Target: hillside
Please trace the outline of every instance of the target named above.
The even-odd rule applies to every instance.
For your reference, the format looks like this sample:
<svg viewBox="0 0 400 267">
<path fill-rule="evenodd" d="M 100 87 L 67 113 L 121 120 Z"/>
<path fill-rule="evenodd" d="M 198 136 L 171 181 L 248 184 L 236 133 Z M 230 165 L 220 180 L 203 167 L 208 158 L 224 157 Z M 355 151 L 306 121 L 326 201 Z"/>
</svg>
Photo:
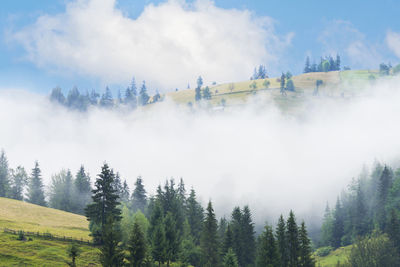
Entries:
<svg viewBox="0 0 400 267">
<path fill-rule="evenodd" d="M 78 239 L 90 240 L 88 226 L 88 222 L 85 216 L 70 213 L 59 210 L 44 207 L 16 200 L 5 198 L 0 198 L 0 228 L 8 228 L 16 230 L 22 230 L 32 232 L 37 232 L 48 233 L 61 236 L 66 236 Z"/>
<path fill-rule="evenodd" d="M 0 266 L 66 266 L 65 262 L 69 260 L 66 252 L 67 248 L 71 243 L 65 241 L 47 240 L 42 237 L 32 236 L 27 236 L 30 240 L 21 241 L 17 240 L 17 235 L 3 232 L 3 229 L 6 228 L 28 232 L 32 232 L 49 233 L 54 235 L 71 237 L 77 239 L 90 240 L 86 217 L 54 209 L 43 207 L 20 201 L 4 198 L 0 198 Z M 82 254 L 77 259 L 78 266 L 99 266 L 98 257 L 98 250 L 92 246 L 79 244 Z"/>
<path fill-rule="evenodd" d="M 351 70 L 347 71 L 316 72 L 303 74 L 292 77 L 295 87 L 295 91 L 291 92 L 287 91 L 287 96 L 282 96 L 280 92 L 280 81 L 278 77 L 272 78 L 220 84 L 209 86 L 212 96 L 210 103 L 214 106 L 220 106 L 225 100 L 225 104 L 229 106 L 241 105 L 253 95 L 261 96 L 267 99 L 272 99 L 278 107 L 285 111 L 296 111 L 304 109 L 305 102 L 314 100 L 313 96 L 317 80 L 322 80 L 323 84 L 319 87 L 319 96 L 325 96 L 333 98 L 345 99 L 360 94 L 363 88 L 379 77 L 379 72 L 375 70 Z M 195 103 L 195 89 L 187 89 L 169 93 L 166 96 L 179 104 Z M 256 89 L 250 87 L 254 81 L 256 85 Z M 265 87 L 265 81 L 269 81 L 269 86 Z"/>
</svg>

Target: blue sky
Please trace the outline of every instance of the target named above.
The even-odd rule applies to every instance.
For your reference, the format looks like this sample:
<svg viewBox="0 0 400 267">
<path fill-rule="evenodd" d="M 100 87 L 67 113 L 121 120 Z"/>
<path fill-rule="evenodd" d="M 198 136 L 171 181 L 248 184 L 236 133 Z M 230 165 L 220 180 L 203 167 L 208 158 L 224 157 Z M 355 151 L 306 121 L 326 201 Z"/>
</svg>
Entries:
<svg viewBox="0 0 400 267">
<path fill-rule="evenodd" d="M 400 2 L 393 0 L 371 1 L 281 1 L 275 0 L 265 1 L 215 0 L 215 7 L 221 12 L 232 9 L 252 11 L 252 18 L 268 18 L 273 20 L 273 37 L 280 39 L 259 40 L 260 44 L 274 42 L 272 50 L 276 57 L 273 61 L 264 54 L 260 54 L 264 59 L 261 63 L 266 64 L 271 75 L 275 75 L 282 71 L 290 70 L 294 73 L 301 73 L 305 57 L 309 55 L 317 60 L 320 56 L 338 52 L 342 57 L 343 64 L 355 68 L 374 68 L 381 60 L 396 64 L 399 60 L 393 49 L 389 49 L 387 43 L 388 33 L 400 33 L 400 24 L 398 17 Z M 107 83 L 114 89 L 123 88 L 127 82 L 125 78 L 104 77 L 99 69 L 92 71 L 90 66 L 75 72 L 76 66 L 68 60 L 59 65 L 56 59 L 47 58 L 43 63 L 37 58 L 43 55 L 44 51 L 34 51 L 36 59 L 28 58 L 28 46 L 13 36 L 23 30 L 25 39 L 30 37 L 30 29 L 41 16 L 56 16 L 65 12 L 67 4 L 73 1 L 61 0 L 43 0 L 39 1 L 23 0 L 3 0 L 0 15 L 1 38 L 0 43 L 0 88 L 23 88 L 47 94 L 57 84 L 66 90 L 75 85 L 81 88 L 102 90 Z M 124 17 L 134 21 L 143 14 L 143 9 L 151 3 L 157 5 L 166 1 L 118 0 L 114 9 L 121 11 Z M 162 88 L 165 77 L 153 80 L 142 73 L 138 80 L 146 79 L 150 84 L 165 90 L 190 82 L 192 76 L 188 74 L 166 80 L 167 88 Z M 222 80 L 225 81 L 232 77 L 233 72 L 221 73 Z M 189 81 L 174 82 L 183 77 Z M 107 60 L 100 61 L 100 63 L 108 64 Z M 153 78 L 158 72 L 149 74 Z M 135 69 L 136 65 L 127 65 Z M 274 62 L 268 65 L 269 59 Z M 199 73 L 205 75 L 200 68 Z M 250 61 L 255 63 L 253 56 Z M 55 51 L 51 56 L 56 57 Z M 138 67 L 143 66 L 142 61 Z M 39 41 L 29 40 L 34 43 Z M 193 73 L 193 77 L 199 74 Z M 250 70 L 248 76 L 252 75 Z M 214 72 L 218 72 L 217 67 Z"/>
</svg>

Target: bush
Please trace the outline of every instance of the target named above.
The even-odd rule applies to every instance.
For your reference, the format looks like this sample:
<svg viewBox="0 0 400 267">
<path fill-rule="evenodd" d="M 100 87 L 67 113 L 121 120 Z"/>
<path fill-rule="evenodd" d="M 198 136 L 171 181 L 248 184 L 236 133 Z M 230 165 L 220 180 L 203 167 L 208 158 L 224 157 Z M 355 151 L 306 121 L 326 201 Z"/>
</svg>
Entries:
<svg viewBox="0 0 400 267">
<path fill-rule="evenodd" d="M 323 257 L 329 255 L 330 252 L 333 251 L 333 247 L 329 246 L 324 246 L 326 247 L 322 247 L 316 250 L 315 254 L 320 257 Z"/>
<path fill-rule="evenodd" d="M 21 241 L 25 241 L 26 239 L 24 232 L 25 231 L 18 231 L 18 235 L 17 240 Z"/>
</svg>

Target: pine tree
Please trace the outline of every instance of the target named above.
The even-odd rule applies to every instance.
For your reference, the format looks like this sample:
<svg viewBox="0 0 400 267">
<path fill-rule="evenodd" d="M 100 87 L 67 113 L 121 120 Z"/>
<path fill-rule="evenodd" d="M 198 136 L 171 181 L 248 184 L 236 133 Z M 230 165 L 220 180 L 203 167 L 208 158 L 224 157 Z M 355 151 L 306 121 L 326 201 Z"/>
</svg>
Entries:
<svg viewBox="0 0 400 267">
<path fill-rule="evenodd" d="M 121 234 L 119 230 L 117 225 L 118 221 L 115 221 L 116 217 L 112 216 L 108 216 L 102 232 L 102 240 L 103 242 L 100 248 L 100 261 L 102 266 L 109 267 L 120 267 L 124 266 L 124 253 L 123 249 L 119 245 L 121 238 Z"/>
<path fill-rule="evenodd" d="M 311 72 L 310 60 L 309 56 L 307 56 L 305 64 L 304 71 L 302 72 L 307 73 Z"/>
<path fill-rule="evenodd" d="M 368 214 L 367 208 L 365 204 L 366 202 L 364 197 L 364 193 L 361 187 L 361 184 L 358 184 L 355 202 L 355 210 L 353 213 L 354 223 L 354 235 L 357 236 L 364 236 L 368 231 Z"/>
<path fill-rule="evenodd" d="M 188 222 L 190 226 L 191 236 L 192 234 L 194 242 L 197 246 L 198 245 L 200 244 L 200 240 L 202 229 L 203 224 L 202 223 L 204 219 L 203 209 L 201 205 L 197 202 L 196 198 L 196 194 L 194 189 L 191 189 L 190 195 L 189 196 L 187 200 L 187 214 Z"/>
<path fill-rule="evenodd" d="M 109 108 L 113 107 L 114 104 L 112 95 L 111 91 L 108 86 L 107 86 L 104 93 L 101 98 L 100 101 L 100 106 L 107 108 Z"/>
<path fill-rule="evenodd" d="M 299 247 L 299 236 L 298 229 L 295 217 L 293 211 L 290 211 L 288 220 L 287 221 L 287 244 L 288 252 L 289 266 L 292 267 L 298 267 Z"/>
<path fill-rule="evenodd" d="M 165 247 L 166 245 L 165 234 L 164 225 L 162 221 L 160 224 L 156 225 L 153 233 L 152 240 L 152 255 L 154 260 L 158 262 L 159 266 L 165 262 L 166 258 L 166 251 Z"/>
<path fill-rule="evenodd" d="M 315 267 L 315 261 L 312 256 L 312 253 L 311 242 L 308 236 L 308 235 L 304 221 L 303 221 L 301 225 L 301 227 L 299 231 L 299 240 L 300 244 L 299 255 L 299 266 L 302 267 Z"/>
<path fill-rule="evenodd" d="M 259 245 L 256 260 L 256 266 L 258 267 L 281 266 L 280 263 L 280 259 L 277 246 L 273 232 L 272 227 L 266 225 L 263 232 L 259 237 L 258 243 Z"/>
<path fill-rule="evenodd" d="M 86 172 L 83 165 L 81 165 L 81 166 L 75 177 L 76 177 L 74 182 L 75 188 L 76 208 L 76 212 L 80 214 L 84 214 L 84 211 L 86 207 L 91 201 L 91 190 L 90 176 Z"/>
<path fill-rule="evenodd" d="M 125 179 L 122 186 L 121 193 L 121 197 L 120 195 L 121 201 L 121 202 L 128 203 L 129 203 L 130 199 L 130 194 L 129 187 L 127 183 L 126 179 Z"/>
<path fill-rule="evenodd" d="M 225 235 L 227 230 L 227 227 L 228 223 L 225 217 L 221 217 L 223 218 L 220 218 L 218 226 L 218 236 L 220 240 L 224 240 Z"/>
<path fill-rule="evenodd" d="M 285 89 L 286 91 L 285 83 L 285 79 L 286 77 L 284 73 L 282 73 L 280 80 L 280 92 L 282 95 L 286 95 Z"/>
<path fill-rule="evenodd" d="M 201 94 L 201 88 L 203 84 L 203 80 L 201 76 L 199 76 L 197 80 L 197 87 L 195 89 L 195 101 L 200 101 L 202 97 Z"/>
<path fill-rule="evenodd" d="M 210 88 L 207 86 L 206 86 L 203 91 L 203 99 L 210 100 L 212 96 L 211 95 Z"/>
<path fill-rule="evenodd" d="M 8 161 L 6 156 L 4 150 L 2 150 L 0 156 L 0 197 L 5 197 L 8 195 L 9 185 L 9 172 Z"/>
<path fill-rule="evenodd" d="M 119 172 L 117 172 L 114 179 L 113 184 L 114 189 L 121 200 L 122 190 L 122 183 Z"/>
<path fill-rule="evenodd" d="M 391 209 L 390 212 L 389 218 L 387 224 L 386 233 L 387 233 L 390 240 L 392 240 L 393 243 L 397 250 L 400 256 L 400 221 L 399 216 L 395 209 Z"/>
<path fill-rule="evenodd" d="M 168 212 L 165 218 L 165 223 L 164 221 L 165 229 L 165 240 L 166 242 L 165 247 L 167 266 L 169 266 L 170 262 L 172 262 L 176 260 L 179 252 L 179 245 L 180 245 L 177 226 L 173 215 L 171 212 Z"/>
<path fill-rule="evenodd" d="M 44 193 L 44 188 L 41 176 L 41 171 L 39 167 L 39 164 L 36 160 L 34 168 L 33 167 L 29 183 L 27 197 L 27 201 L 31 203 L 43 206 L 46 206 L 46 203 Z"/>
<path fill-rule="evenodd" d="M 388 168 L 390 167 L 385 166 L 379 180 L 378 187 L 378 195 L 376 211 L 376 216 L 375 218 L 379 228 L 381 231 L 385 231 L 386 225 L 387 216 L 385 207 L 390 188 L 392 184 L 392 171 Z"/>
<path fill-rule="evenodd" d="M 280 258 L 280 262 L 282 267 L 287 267 L 289 262 L 288 253 L 288 247 L 286 231 L 286 224 L 282 215 L 281 215 L 278 221 L 278 224 L 276 229 L 276 233 L 277 245 Z"/>
<path fill-rule="evenodd" d="M 88 205 L 85 210 L 86 216 L 90 224 L 91 231 L 95 241 L 101 244 L 103 243 L 102 237 L 105 232 L 105 227 L 108 219 L 114 224 L 117 224 L 121 219 L 121 210 L 117 207 L 121 204 L 118 201 L 118 196 L 116 191 L 113 187 L 114 178 L 115 178 L 113 171 L 109 167 L 107 163 L 103 163 L 102 170 L 95 182 L 95 187 L 92 191 L 92 201 L 94 202 Z"/>
<path fill-rule="evenodd" d="M 24 188 L 27 184 L 28 180 L 28 177 L 26 172 L 24 168 L 20 166 L 18 166 L 15 170 L 11 169 L 10 171 L 11 175 L 11 186 L 10 188 L 9 197 L 18 200 L 23 200 L 23 194 Z"/>
<path fill-rule="evenodd" d="M 244 265 L 244 242 L 242 225 L 242 213 L 239 207 L 235 207 L 233 210 L 231 217 L 231 225 L 233 236 L 233 250 L 235 253 L 238 259 L 239 265 L 242 266 Z"/>
<path fill-rule="evenodd" d="M 254 224 L 252 221 L 251 214 L 250 210 L 248 206 L 244 206 L 242 214 L 241 222 L 243 245 L 242 252 L 243 250 L 243 265 L 246 266 L 252 266 L 254 262 L 254 259 L 256 250 L 255 237 Z"/>
<path fill-rule="evenodd" d="M 214 267 L 220 265 L 219 253 L 218 249 L 219 245 L 217 229 L 218 227 L 211 201 L 208 204 L 206 211 L 206 215 L 203 226 L 201 238 L 202 259 L 203 263 L 202 266 L 207 267 Z"/>
<path fill-rule="evenodd" d="M 223 267 L 236 267 L 240 266 L 238 264 L 237 258 L 235 254 L 232 249 L 233 248 L 229 248 L 229 249 L 223 258 Z"/>
<path fill-rule="evenodd" d="M 344 223 L 343 212 L 341 204 L 339 199 L 338 197 L 336 204 L 334 214 L 332 230 L 332 245 L 335 249 L 341 246 L 341 240 L 344 234 Z"/>
<path fill-rule="evenodd" d="M 135 221 L 133 225 L 132 231 L 128 244 L 129 257 L 128 258 L 130 265 L 130 266 L 137 267 L 142 267 L 146 256 L 147 250 L 146 238 L 142 229 L 137 221 Z"/>
<path fill-rule="evenodd" d="M 139 96 L 139 101 L 140 105 L 144 106 L 145 105 L 148 103 L 150 97 L 149 96 L 147 92 L 147 88 L 145 82 L 144 80 L 140 89 Z"/>
<path fill-rule="evenodd" d="M 224 256 L 228 251 L 229 249 L 233 249 L 233 235 L 232 230 L 230 224 L 228 224 L 227 229 L 225 233 L 225 235 L 223 240 L 222 253 Z"/>
<path fill-rule="evenodd" d="M 339 55 L 336 56 L 335 67 L 336 67 L 335 69 L 336 71 L 340 71 L 341 69 L 341 60 Z"/>
<path fill-rule="evenodd" d="M 134 212 L 138 211 L 136 210 L 142 210 L 140 211 L 145 212 L 145 209 L 147 205 L 147 199 L 146 192 L 144 188 L 143 181 L 141 176 L 139 176 L 136 181 L 135 184 L 135 188 L 132 194 L 132 207 Z"/>
<path fill-rule="evenodd" d="M 330 246 L 332 242 L 332 236 L 333 218 L 332 213 L 329 207 L 328 202 L 325 209 L 325 212 L 321 229 L 321 241 L 323 246 Z"/>
<path fill-rule="evenodd" d="M 62 93 L 62 89 L 59 87 L 55 87 L 54 89 L 53 87 L 50 97 L 50 101 L 55 102 L 59 104 L 64 105 L 66 100 L 64 94 Z"/>
</svg>

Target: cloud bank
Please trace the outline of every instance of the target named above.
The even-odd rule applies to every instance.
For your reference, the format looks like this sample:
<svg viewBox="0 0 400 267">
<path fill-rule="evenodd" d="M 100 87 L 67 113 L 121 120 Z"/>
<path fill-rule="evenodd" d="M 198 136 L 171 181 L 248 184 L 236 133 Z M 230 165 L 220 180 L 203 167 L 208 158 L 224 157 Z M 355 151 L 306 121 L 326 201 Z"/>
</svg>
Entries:
<svg viewBox="0 0 400 267">
<path fill-rule="evenodd" d="M 386 42 L 388 46 L 399 59 L 400 57 L 400 34 L 392 31 L 389 31 L 387 34 L 386 38 Z"/>
<path fill-rule="evenodd" d="M 212 1 L 200 0 L 190 4 L 185 1 L 171 0 L 158 5 L 148 4 L 138 18 L 134 19 L 124 16 L 123 12 L 116 8 L 116 0 L 75 0 L 67 3 L 65 13 L 40 16 L 34 24 L 12 34 L 12 38 L 23 46 L 27 53 L 27 58 L 38 66 L 52 71 L 67 72 L 97 78 L 105 83 L 128 84 L 133 75 L 138 79 L 150 82 L 153 87 L 165 88 L 186 87 L 189 82 L 194 82 L 199 75 L 203 75 L 206 81 L 232 81 L 246 79 L 250 76 L 254 67 L 260 63 L 273 67 L 282 51 L 290 44 L 293 35 L 279 36 L 274 29 L 274 21 L 268 17 L 257 17 L 248 10 L 226 9 L 217 7 Z"/>
<path fill-rule="evenodd" d="M 156 186 L 171 177 L 183 177 L 188 188 L 194 187 L 203 201 L 213 200 L 220 215 L 229 211 L 235 205 L 249 204 L 259 222 L 263 222 L 265 214 L 277 217 L 279 213 L 293 209 L 300 214 L 314 212 L 320 216 L 327 200 L 334 202 L 337 195 L 360 170 L 364 164 L 371 164 L 375 159 L 390 163 L 398 158 L 400 149 L 398 115 L 400 111 L 400 83 L 398 78 L 392 81 L 380 82 L 380 86 L 370 90 L 370 95 L 346 101 L 340 100 L 320 100 L 311 105 L 307 114 L 300 119 L 283 115 L 271 105 L 264 103 L 256 108 L 252 105 L 215 114 L 200 112 L 193 114 L 168 102 L 161 103 L 146 112 L 138 110 L 129 114 L 113 111 L 94 109 L 86 113 L 72 112 L 51 104 L 42 96 L 14 90 L 0 90 L 0 97 L 0 147 L 4 148 L 13 167 L 21 164 L 27 168 L 32 168 L 34 160 L 39 160 L 47 184 L 53 174 L 64 168 L 69 168 L 75 173 L 82 163 L 87 167 L 93 178 L 99 173 L 101 164 L 106 161 L 126 179 L 132 187 L 137 175 L 142 175 L 147 189 L 152 193 Z"/>
</svg>

